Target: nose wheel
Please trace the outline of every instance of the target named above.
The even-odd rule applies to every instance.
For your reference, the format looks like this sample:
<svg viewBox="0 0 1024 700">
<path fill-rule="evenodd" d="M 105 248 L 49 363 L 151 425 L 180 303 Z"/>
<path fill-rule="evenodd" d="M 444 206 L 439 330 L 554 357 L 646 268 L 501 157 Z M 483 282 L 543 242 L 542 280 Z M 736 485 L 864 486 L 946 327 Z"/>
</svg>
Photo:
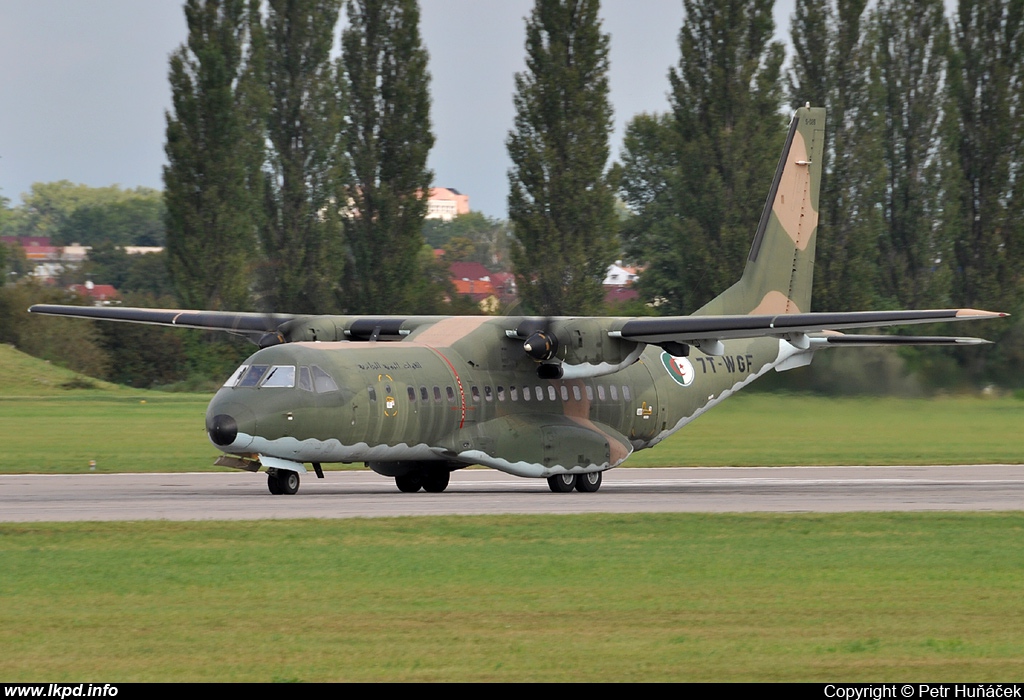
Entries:
<svg viewBox="0 0 1024 700">
<path fill-rule="evenodd" d="M 271 494 L 276 495 L 280 495 L 284 494 L 291 495 L 297 493 L 300 483 L 300 477 L 298 472 L 284 470 L 270 469 L 268 472 L 268 488 Z"/>
</svg>

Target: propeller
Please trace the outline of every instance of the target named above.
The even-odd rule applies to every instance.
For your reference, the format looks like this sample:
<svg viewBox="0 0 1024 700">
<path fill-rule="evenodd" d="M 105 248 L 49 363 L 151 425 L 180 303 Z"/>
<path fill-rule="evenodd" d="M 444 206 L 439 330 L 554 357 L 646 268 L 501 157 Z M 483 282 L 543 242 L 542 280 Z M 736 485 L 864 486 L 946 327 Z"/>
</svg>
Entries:
<svg viewBox="0 0 1024 700">
<path fill-rule="evenodd" d="M 521 339 L 525 338 L 523 349 L 526 354 L 539 363 L 537 370 L 538 377 L 544 379 L 560 379 L 563 375 L 562 362 L 556 358 L 561 344 L 552 327 L 552 320 L 549 316 L 541 319 L 533 318 L 527 319 L 520 323 L 515 332 L 515 337 Z"/>
</svg>

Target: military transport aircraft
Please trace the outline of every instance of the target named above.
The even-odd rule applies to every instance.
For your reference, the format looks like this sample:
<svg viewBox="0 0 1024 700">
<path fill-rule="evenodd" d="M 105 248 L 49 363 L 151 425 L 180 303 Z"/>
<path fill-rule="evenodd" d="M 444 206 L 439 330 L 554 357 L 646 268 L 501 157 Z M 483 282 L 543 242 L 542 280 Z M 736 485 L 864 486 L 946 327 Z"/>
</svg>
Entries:
<svg viewBox="0 0 1024 700">
<path fill-rule="evenodd" d="M 808 364 L 819 349 L 850 346 L 984 343 L 977 338 L 844 335 L 843 330 L 999 317 L 1005 314 L 965 309 L 809 314 L 824 133 L 824 109 L 804 107 L 796 111 L 741 280 L 690 316 L 651 318 L 555 317 L 309 316 L 201 311 L 37 305 L 30 312 L 225 331 L 250 337 L 260 348 L 231 375 L 209 404 L 205 424 L 211 442 L 224 453 L 215 463 L 253 471 L 265 467 L 272 494 L 295 494 L 308 462 L 322 479 L 321 464 L 362 462 L 406 491 L 444 492 L 452 470 L 479 464 L 522 477 L 546 478 L 552 492 L 598 491 L 604 471 L 620 465 L 633 451 L 652 447 L 718 403 L 772 369 L 780 372 Z"/>
</svg>

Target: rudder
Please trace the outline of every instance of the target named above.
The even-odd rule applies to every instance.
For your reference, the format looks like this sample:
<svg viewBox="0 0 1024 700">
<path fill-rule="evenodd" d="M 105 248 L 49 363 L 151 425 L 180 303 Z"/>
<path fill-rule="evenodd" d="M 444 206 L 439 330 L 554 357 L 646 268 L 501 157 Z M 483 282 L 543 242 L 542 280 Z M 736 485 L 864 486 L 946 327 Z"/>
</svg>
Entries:
<svg viewBox="0 0 1024 700">
<path fill-rule="evenodd" d="M 757 228 L 743 275 L 738 282 L 697 311 L 695 315 L 771 314 L 803 313 L 810 311 L 824 136 L 825 109 L 806 106 L 798 109 L 794 115 L 768 197 Z"/>
</svg>

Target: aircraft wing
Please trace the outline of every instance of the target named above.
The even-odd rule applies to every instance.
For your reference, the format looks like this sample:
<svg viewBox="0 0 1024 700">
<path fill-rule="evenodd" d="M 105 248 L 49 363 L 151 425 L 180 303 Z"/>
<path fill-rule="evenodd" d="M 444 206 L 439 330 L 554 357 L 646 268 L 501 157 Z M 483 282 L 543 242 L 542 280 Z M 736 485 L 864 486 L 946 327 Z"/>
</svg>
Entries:
<svg viewBox="0 0 1024 700">
<path fill-rule="evenodd" d="M 807 343 L 806 334 L 843 330 L 984 319 L 1005 317 L 1009 314 L 969 309 L 942 309 L 917 311 L 875 311 L 832 313 L 808 313 L 777 315 L 698 316 L 630 319 L 609 334 L 615 337 L 652 344 L 679 343 L 711 348 L 717 341 L 739 338 L 776 337 Z M 839 337 L 852 338 L 856 336 L 827 336 L 829 345 L 854 344 L 859 341 L 832 340 Z M 900 341 L 890 341 L 885 344 L 908 344 Z M 875 337 L 876 345 L 884 342 Z M 937 342 L 926 342 L 918 344 L 937 344 Z"/>
<path fill-rule="evenodd" d="M 285 322 L 299 318 L 295 315 L 269 314 L 237 312 L 155 309 L 112 306 L 108 307 L 38 304 L 29 308 L 29 312 L 34 313 L 100 320 L 105 320 L 208 330 L 218 330 L 244 334 L 273 332 Z"/>
<path fill-rule="evenodd" d="M 419 326 L 435 322 L 441 317 L 415 316 L 354 316 L 274 314 L 242 312 L 136 308 L 114 306 L 104 307 L 40 304 L 29 307 L 29 312 L 34 313 L 79 318 L 125 322 L 227 332 L 248 337 L 262 347 L 279 343 L 308 340 L 372 340 L 390 341 L 401 340 Z"/>
</svg>

